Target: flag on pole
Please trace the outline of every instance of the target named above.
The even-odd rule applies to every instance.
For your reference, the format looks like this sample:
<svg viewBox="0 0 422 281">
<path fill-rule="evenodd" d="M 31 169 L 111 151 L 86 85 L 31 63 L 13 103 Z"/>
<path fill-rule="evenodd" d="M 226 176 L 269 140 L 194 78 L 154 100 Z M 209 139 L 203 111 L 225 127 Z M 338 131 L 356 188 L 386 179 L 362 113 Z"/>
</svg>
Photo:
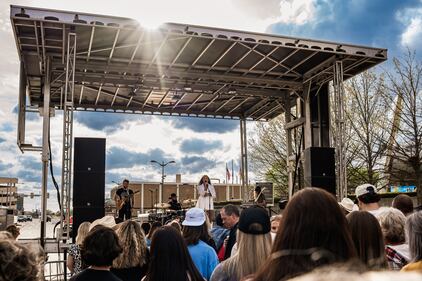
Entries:
<svg viewBox="0 0 422 281">
<path fill-rule="evenodd" d="M 231 176 L 230 172 L 228 168 L 227 163 L 226 164 L 226 182 L 228 182 L 230 180 Z"/>
<path fill-rule="evenodd" d="M 232 174 L 231 172 L 232 176 L 232 184 L 234 184 L 234 162 L 232 158 L 232 164 L 231 162 L 232 166 L 231 169 L 232 167 Z"/>
<path fill-rule="evenodd" d="M 243 179 L 242 170 L 242 166 L 240 163 L 239 167 L 239 171 L 238 172 L 240 183 L 242 183 Z"/>
</svg>

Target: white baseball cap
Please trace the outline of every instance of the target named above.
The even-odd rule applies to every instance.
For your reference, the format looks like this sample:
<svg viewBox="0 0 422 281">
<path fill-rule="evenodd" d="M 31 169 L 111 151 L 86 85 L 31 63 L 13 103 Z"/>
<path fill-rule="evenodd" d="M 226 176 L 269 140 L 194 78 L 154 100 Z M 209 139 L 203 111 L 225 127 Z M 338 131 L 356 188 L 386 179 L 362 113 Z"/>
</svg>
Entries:
<svg viewBox="0 0 422 281">
<path fill-rule="evenodd" d="M 370 193 L 377 194 L 377 190 L 376 187 L 371 184 L 363 184 L 356 187 L 355 192 L 356 197 L 359 197 L 366 194 Z"/>
<path fill-rule="evenodd" d="M 203 210 L 199 208 L 190 208 L 186 213 L 185 219 L 182 224 L 184 226 L 201 226 L 206 220 L 205 214 L 204 210 Z"/>
</svg>

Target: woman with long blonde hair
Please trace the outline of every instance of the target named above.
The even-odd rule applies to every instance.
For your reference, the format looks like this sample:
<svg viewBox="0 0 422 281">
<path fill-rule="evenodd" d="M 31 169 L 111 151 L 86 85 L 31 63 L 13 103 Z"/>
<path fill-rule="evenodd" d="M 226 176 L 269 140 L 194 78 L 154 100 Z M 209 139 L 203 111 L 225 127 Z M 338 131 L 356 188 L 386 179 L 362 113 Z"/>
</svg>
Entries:
<svg viewBox="0 0 422 281">
<path fill-rule="evenodd" d="M 211 281 L 236 281 L 255 273 L 271 253 L 271 247 L 272 241 L 270 232 L 271 228 L 270 219 L 265 209 L 256 206 L 243 210 L 240 216 L 237 235 L 237 251 L 234 255 L 217 266 L 211 277 Z"/>
<path fill-rule="evenodd" d="M 80 272 L 84 269 L 84 266 L 81 259 L 81 254 L 80 252 L 81 246 L 83 242 L 89 231 L 91 224 L 90 222 L 84 222 L 79 225 L 78 232 L 76 238 L 75 244 L 71 244 L 69 248 L 69 253 L 67 261 L 67 266 L 69 269 L 72 275 L 74 275 Z"/>
<path fill-rule="evenodd" d="M 140 281 L 145 275 L 148 267 L 149 257 L 145 236 L 141 228 L 140 224 L 134 221 L 128 220 L 119 225 L 121 226 L 116 231 L 120 244 L 124 251 L 113 261 L 111 272 L 124 281 L 135 280 Z"/>
</svg>

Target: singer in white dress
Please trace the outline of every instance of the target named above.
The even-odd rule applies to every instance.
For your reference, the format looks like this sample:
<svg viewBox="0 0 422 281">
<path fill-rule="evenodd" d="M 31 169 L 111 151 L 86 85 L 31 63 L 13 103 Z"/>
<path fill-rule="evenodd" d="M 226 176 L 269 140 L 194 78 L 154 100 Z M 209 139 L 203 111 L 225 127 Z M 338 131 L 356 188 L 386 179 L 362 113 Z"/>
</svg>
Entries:
<svg viewBox="0 0 422 281">
<path fill-rule="evenodd" d="M 212 212 L 209 212 L 215 209 L 214 208 L 214 204 L 213 202 L 216 197 L 216 194 L 215 189 L 211 183 L 210 178 L 206 175 L 204 175 L 201 179 L 198 186 L 197 185 L 197 189 L 199 196 L 196 206 L 198 208 L 200 208 L 206 211 L 210 219 L 212 220 Z"/>
</svg>

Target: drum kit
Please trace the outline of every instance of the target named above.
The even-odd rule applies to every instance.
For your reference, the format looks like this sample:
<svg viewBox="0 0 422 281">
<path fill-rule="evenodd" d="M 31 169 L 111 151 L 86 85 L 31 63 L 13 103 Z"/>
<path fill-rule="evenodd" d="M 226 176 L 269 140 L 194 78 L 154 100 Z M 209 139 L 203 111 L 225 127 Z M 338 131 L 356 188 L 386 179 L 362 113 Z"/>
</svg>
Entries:
<svg viewBox="0 0 422 281">
<path fill-rule="evenodd" d="M 181 204 L 182 208 L 181 210 L 174 210 L 170 209 L 171 205 L 167 203 L 157 203 L 153 206 L 157 209 L 161 210 L 154 213 L 150 213 L 147 219 L 151 222 L 158 221 L 162 223 L 163 225 L 175 220 L 183 221 L 186 213 L 187 209 L 191 208 L 195 206 L 197 201 L 196 199 L 187 199 L 181 202 L 183 203 Z"/>
</svg>

